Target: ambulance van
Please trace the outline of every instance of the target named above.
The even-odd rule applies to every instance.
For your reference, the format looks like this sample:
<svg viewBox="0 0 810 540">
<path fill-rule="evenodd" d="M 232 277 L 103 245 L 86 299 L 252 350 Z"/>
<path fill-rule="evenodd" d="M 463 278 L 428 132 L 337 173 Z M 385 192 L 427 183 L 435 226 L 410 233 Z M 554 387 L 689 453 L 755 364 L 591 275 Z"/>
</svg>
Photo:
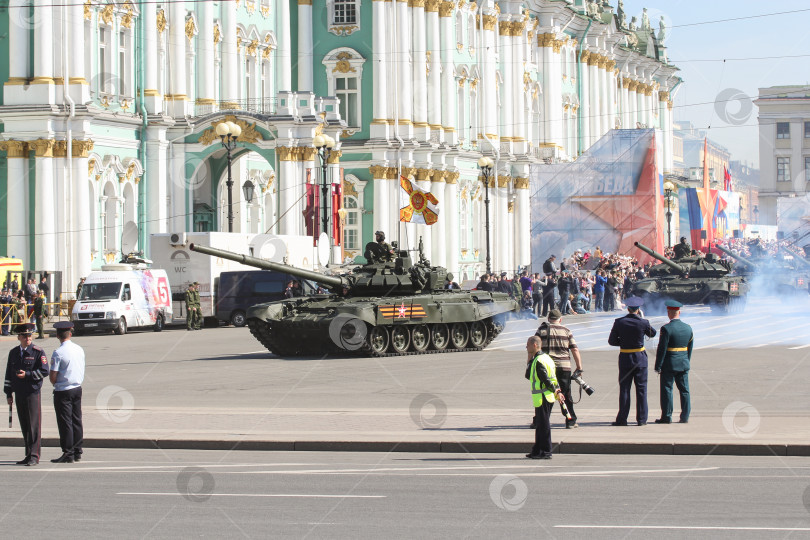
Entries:
<svg viewBox="0 0 810 540">
<path fill-rule="evenodd" d="M 165 269 L 137 268 L 133 264 L 105 264 L 100 271 L 94 271 L 87 276 L 72 311 L 72 319 L 76 333 L 111 330 L 120 335 L 124 334 L 131 328 L 151 328 L 157 332 L 161 331 L 167 322 L 172 321 L 172 305 L 169 281 Z"/>
</svg>

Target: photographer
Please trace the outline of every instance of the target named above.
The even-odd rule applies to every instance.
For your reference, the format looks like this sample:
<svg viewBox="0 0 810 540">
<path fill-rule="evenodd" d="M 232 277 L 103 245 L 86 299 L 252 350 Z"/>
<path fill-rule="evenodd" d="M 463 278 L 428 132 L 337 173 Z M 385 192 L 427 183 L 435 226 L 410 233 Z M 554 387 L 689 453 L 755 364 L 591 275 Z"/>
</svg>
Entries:
<svg viewBox="0 0 810 540">
<path fill-rule="evenodd" d="M 553 359 L 555 364 L 557 381 L 568 405 L 571 420 L 566 419 L 566 429 L 578 428 L 576 413 L 573 407 L 573 401 L 571 395 L 571 356 L 573 356 L 578 371 L 582 371 L 581 357 L 572 333 L 569 329 L 561 324 L 561 314 L 559 310 L 551 310 L 548 316 L 548 321 L 541 323 L 535 335 L 542 339 L 542 351 L 547 354 Z"/>
</svg>

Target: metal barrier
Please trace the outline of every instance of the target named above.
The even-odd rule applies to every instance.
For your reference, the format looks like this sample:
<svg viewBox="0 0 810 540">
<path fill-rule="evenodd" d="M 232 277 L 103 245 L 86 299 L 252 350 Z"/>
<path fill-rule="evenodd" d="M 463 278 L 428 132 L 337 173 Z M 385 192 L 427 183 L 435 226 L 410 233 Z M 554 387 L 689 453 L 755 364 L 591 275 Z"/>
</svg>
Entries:
<svg viewBox="0 0 810 540">
<path fill-rule="evenodd" d="M 68 308 L 69 302 L 57 302 L 45 304 L 47 314 L 44 318 L 44 322 L 49 323 L 63 320 L 63 317 L 70 318 L 70 309 Z M 16 324 L 12 322 L 14 309 L 17 304 L 0 304 L 0 325 Z M 25 314 L 24 320 L 28 322 L 33 322 L 34 318 L 33 311 L 33 304 L 24 304 Z"/>
</svg>

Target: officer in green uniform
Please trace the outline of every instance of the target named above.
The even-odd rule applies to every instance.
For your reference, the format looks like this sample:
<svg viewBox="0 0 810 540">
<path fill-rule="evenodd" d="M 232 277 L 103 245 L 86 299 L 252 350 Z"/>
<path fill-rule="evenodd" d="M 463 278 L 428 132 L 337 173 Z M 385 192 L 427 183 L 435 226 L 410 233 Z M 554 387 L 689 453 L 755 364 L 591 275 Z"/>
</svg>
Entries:
<svg viewBox="0 0 810 540">
<path fill-rule="evenodd" d="M 34 315 L 36 323 L 36 327 L 38 335 L 37 339 L 43 339 L 44 337 L 43 323 L 45 315 L 45 300 L 46 300 L 44 291 L 40 290 L 33 303 L 34 309 Z"/>
<path fill-rule="evenodd" d="M 187 323 L 187 331 L 190 331 L 194 329 L 195 297 L 194 285 L 190 283 L 185 294 L 186 319 Z"/>
<path fill-rule="evenodd" d="M 552 459 L 552 448 L 550 424 L 550 415 L 555 399 L 563 403 L 565 399 L 559 387 L 556 377 L 556 369 L 554 361 L 550 356 L 542 352 L 542 339 L 537 336 L 533 336 L 528 339 L 526 347 L 530 364 L 529 378 L 531 385 L 533 403 L 535 408 L 535 443 L 530 453 L 525 456 L 531 459 Z"/>
<path fill-rule="evenodd" d="M 15 325 L 28 322 L 27 320 L 27 305 L 21 292 L 23 291 L 18 291 L 12 302 L 12 324 Z"/>
<path fill-rule="evenodd" d="M 202 321 L 200 296 L 199 289 L 199 283 L 195 281 L 193 284 L 194 290 L 194 305 L 195 303 L 194 321 L 193 330 L 200 330 Z"/>
<path fill-rule="evenodd" d="M 670 322 L 661 328 L 656 357 L 655 370 L 660 376 L 660 398 L 662 413 L 660 419 L 656 419 L 654 423 L 668 424 L 672 422 L 673 402 L 673 383 L 677 386 L 680 396 L 681 410 L 680 423 L 687 423 L 689 418 L 691 406 L 689 392 L 688 375 L 694 340 L 692 327 L 679 319 L 682 304 L 676 301 L 670 300 L 666 302 L 667 312 Z"/>
</svg>

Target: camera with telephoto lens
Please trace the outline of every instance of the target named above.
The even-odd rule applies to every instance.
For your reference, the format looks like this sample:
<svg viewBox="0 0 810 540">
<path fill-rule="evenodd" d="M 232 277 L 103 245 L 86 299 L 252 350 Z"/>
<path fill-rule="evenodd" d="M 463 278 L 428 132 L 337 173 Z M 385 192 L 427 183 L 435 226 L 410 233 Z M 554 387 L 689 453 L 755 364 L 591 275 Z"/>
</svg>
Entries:
<svg viewBox="0 0 810 540">
<path fill-rule="evenodd" d="M 595 391 L 595 389 L 589 385 L 582 379 L 581 375 L 582 371 L 580 370 L 575 370 L 572 374 L 571 380 L 577 383 L 581 388 L 581 389 L 585 391 L 588 396 L 592 395 Z"/>
</svg>

